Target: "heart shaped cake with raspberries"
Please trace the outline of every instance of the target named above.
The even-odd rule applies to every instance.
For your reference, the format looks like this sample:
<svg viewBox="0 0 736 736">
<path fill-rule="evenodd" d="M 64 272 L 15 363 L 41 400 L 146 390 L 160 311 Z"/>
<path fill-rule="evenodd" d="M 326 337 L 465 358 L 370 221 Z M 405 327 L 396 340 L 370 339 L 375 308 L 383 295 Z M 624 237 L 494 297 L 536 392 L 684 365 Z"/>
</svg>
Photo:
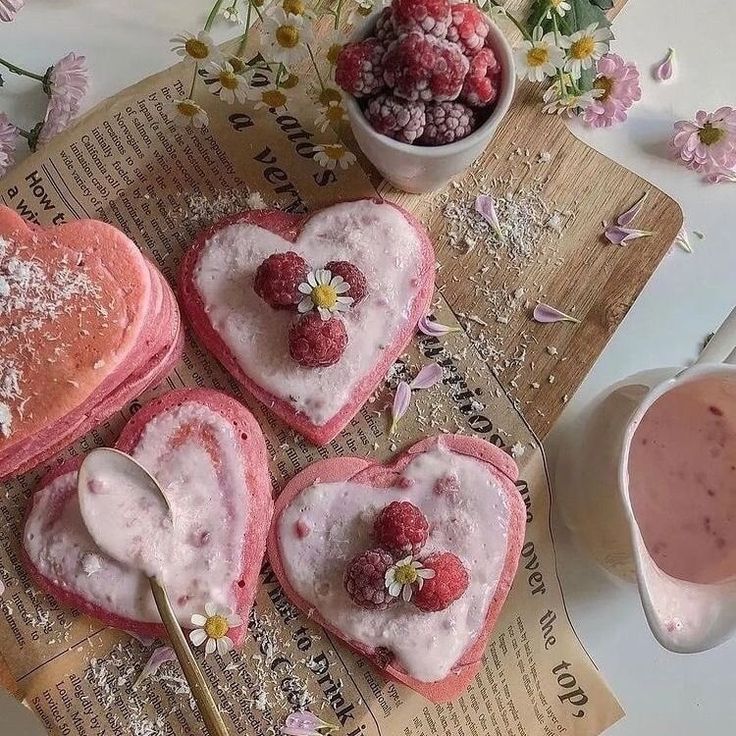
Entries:
<svg viewBox="0 0 736 736">
<path fill-rule="evenodd" d="M 140 537 L 145 540 L 153 533 L 171 534 L 170 547 L 177 551 L 167 561 L 161 575 L 181 627 L 192 629 L 192 616 L 228 609 L 245 622 L 255 596 L 273 506 L 266 448 L 261 430 L 251 413 L 236 400 L 215 390 L 183 389 L 164 394 L 137 412 L 126 426 L 115 446 L 140 462 L 160 482 L 172 510 L 173 526 L 165 531 L 148 529 L 145 515 L 140 516 Z M 166 636 L 144 574 L 108 557 L 94 542 L 83 521 L 77 491 L 79 459 L 54 471 L 32 496 L 25 523 L 22 554 L 27 571 L 41 588 L 60 602 L 115 627 L 147 636 Z M 235 645 L 245 634 L 245 626 L 238 626 L 226 634 Z M 121 523 L 118 518 L 110 518 L 110 525 Z"/>
<path fill-rule="evenodd" d="M 389 678 L 402 682 L 434 702 L 442 702 L 460 695 L 478 672 L 487 640 L 500 613 L 516 571 L 524 538 L 526 515 L 524 504 L 515 486 L 518 472 L 514 461 L 498 448 L 482 440 L 457 434 L 421 440 L 389 465 L 373 464 L 361 458 L 340 457 L 317 462 L 297 475 L 278 497 L 268 541 L 268 558 L 286 594 L 304 613 L 340 638 Z"/>
<path fill-rule="evenodd" d="M 116 412 L 151 385 L 163 379 L 180 357 L 183 345 L 183 331 L 175 296 L 159 271 L 143 257 L 134 242 L 116 228 L 98 221 L 81 220 L 46 229 L 30 225 L 13 211 L 0 206 L 0 478 L 33 468 Z"/>
<path fill-rule="evenodd" d="M 180 274 L 181 304 L 201 342 L 216 356 L 242 386 L 288 424 L 316 444 L 325 444 L 335 437 L 357 413 L 411 339 L 419 319 L 428 311 L 434 287 L 435 255 L 423 225 L 399 207 L 383 200 L 366 199 L 335 204 L 305 216 L 269 210 L 245 212 L 227 219 L 200 235 L 185 257 Z"/>
</svg>

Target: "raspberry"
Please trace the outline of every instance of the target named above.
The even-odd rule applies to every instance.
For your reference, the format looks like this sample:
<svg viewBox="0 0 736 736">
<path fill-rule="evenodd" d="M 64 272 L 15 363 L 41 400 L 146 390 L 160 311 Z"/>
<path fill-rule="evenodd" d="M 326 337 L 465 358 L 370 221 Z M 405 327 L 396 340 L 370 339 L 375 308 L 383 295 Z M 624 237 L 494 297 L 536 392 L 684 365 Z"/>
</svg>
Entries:
<svg viewBox="0 0 736 736">
<path fill-rule="evenodd" d="M 347 261 L 331 261 L 325 265 L 325 269 L 330 271 L 334 275 L 342 277 L 344 281 L 348 283 L 351 288 L 343 295 L 353 298 L 353 305 L 357 304 L 365 297 L 367 290 L 367 283 L 364 274 L 353 264 Z"/>
<path fill-rule="evenodd" d="M 475 127 L 475 113 L 466 105 L 459 102 L 429 103 L 426 108 L 426 123 L 424 132 L 417 142 L 421 144 L 432 146 L 447 144 L 462 139 L 471 133 Z"/>
<path fill-rule="evenodd" d="M 450 0 L 393 0 L 392 5 L 394 24 L 398 33 L 414 31 L 430 34 L 438 38 L 445 38 L 451 19 Z"/>
<path fill-rule="evenodd" d="M 329 366 L 337 362 L 344 352 L 349 339 L 342 320 L 332 318 L 324 321 L 317 312 L 311 312 L 302 317 L 291 326 L 288 335 L 289 352 L 292 358 L 301 365 L 312 368 Z"/>
<path fill-rule="evenodd" d="M 421 510 L 408 501 L 394 501 L 383 508 L 379 513 L 374 521 L 373 534 L 376 543 L 398 556 L 414 555 L 418 554 L 428 538 L 428 522 Z"/>
<path fill-rule="evenodd" d="M 392 11 L 390 7 L 386 7 L 382 11 L 377 20 L 374 30 L 374 36 L 386 49 L 397 37 L 397 32 L 394 24 Z"/>
<path fill-rule="evenodd" d="M 435 576 L 429 579 L 425 579 L 422 588 L 416 592 L 411 601 L 422 611 L 431 612 L 443 610 L 456 600 L 460 598 L 468 587 L 468 573 L 460 559 L 454 554 L 447 552 L 439 552 L 431 555 L 422 561 L 423 567 L 435 570 Z"/>
<path fill-rule="evenodd" d="M 462 53 L 458 45 L 413 31 L 401 37 L 390 45 L 383 59 L 384 79 L 395 95 L 410 100 L 439 101 L 456 99 L 460 92 L 464 79 L 469 67 L 469 61 Z"/>
<path fill-rule="evenodd" d="M 272 254 L 261 263 L 256 270 L 253 287 L 256 293 L 273 308 L 280 309 L 294 309 L 303 296 L 298 291 L 298 286 L 305 280 L 309 270 L 307 262 L 300 256 L 293 251 Z"/>
<path fill-rule="evenodd" d="M 472 57 L 482 49 L 489 32 L 489 26 L 485 16 L 476 5 L 469 3 L 458 3 L 451 6 L 451 23 L 447 31 L 447 40 L 459 44 L 466 56 Z"/>
<path fill-rule="evenodd" d="M 459 99 L 472 107 L 482 107 L 492 104 L 499 94 L 501 67 L 493 51 L 488 48 L 483 48 L 470 61 L 470 66 Z"/>
<path fill-rule="evenodd" d="M 396 598 L 389 595 L 385 582 L 385 575 L 387 571 L 393 564 L 393 557 L 385 550 L 377 548 L 366 551 L 354 557 L 346 567 L 343 580 L 346 591 L 355 604 L 367 609 L 382 610 L 396 602 Z"/>
<path fill-rule="evenodd" d="M 381 61 L 385 51 L 384 47 L 376 38 L 369 38 L 360 42 L 345 44 L 339 54 L 335 71 L 335 81 L 344 90 L 357 97 L 367 96 L 377 92 L 384 86 L 383 77 L 383 70 Z"/>
<path fill-rule="evenodd" d="M 384 93 L 371 98 L 364 112 L 366 119 L 377 132 L 405 143 L 412 143 L 423 133 L 425 121 L 425 104 L 420 101 L 412 102 Z"/>
</svg>

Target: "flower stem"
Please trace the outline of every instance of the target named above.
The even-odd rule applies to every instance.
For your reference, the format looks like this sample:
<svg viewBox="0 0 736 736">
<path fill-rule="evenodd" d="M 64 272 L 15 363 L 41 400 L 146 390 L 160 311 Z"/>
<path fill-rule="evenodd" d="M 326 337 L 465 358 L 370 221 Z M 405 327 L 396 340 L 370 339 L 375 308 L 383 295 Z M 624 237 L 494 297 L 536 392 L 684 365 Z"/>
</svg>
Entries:
<svg viewBox="0 0 736 736">
<path fill-rule="evenodd" d="M 560 99 L 566 96 L 567 88 L 562 68 L 559 68 L 557 73 L 560 87 Z M 553 23 L 553 28 L 555 40 L 555 45 L 559 47 L 559 29 L 558 25 L 557 14 L 553 13 L 552 19 Z"/>
<path fill-rule="evenodd" d="M 225 0 L 216 0 L 209 14 L 205 23 L 204 30 L 209 31 L 214 23 L 218 12 L 224 1 Z"/>
<path fill-rule="evenodd" d="M 341 12 L 344 0 L 338 0 L 336 9 L 334 15 L 334 28 L 336 31 L 339 27 L 339 24 Z"/>
<path fill-rule="evenodd" d="M 246 13 L 245 30 L 242 36 L 237 52 L 237 56 L 242 56 L 245 52 L 248 40 L 248 35 L 250 30 L 250 26 L 252 14 L 252 4 L 249 0 Z"/>
<path fill-rule="evenodd" d="M 4 66 L 11 72 L 21 76 L 24 76 L 43 82 L 45 81 L 45 77 L 32 72 L 16 65 L 0 57 L 0 65 Z"/>
<path fill-rule="evenodd" d="M 532 40 L 531 36 L 523 24 L 510 13 L 506 10 L 504 5 L 496 0 L 489 0 L 490 4 L 496 7 L 503 8 L 505 14 L 517 28 L 521 32 L 523 36 L 526 40 Z"/>
<path fill-rule="evenodd" d="M 189 99 L 193 99 L 193 95 L 198 75 L 199 64 L 195 64 L 193 73 L 192 80 L 188 97 Z"/>
<path fill-rule="evenodd" d="M 322 90 L 324 90 L 325 86 L 314 55 L 311 45 L 307 44 L 307 48 L 314 68 L 316 72 L 319 83 Z"/>
</svg>

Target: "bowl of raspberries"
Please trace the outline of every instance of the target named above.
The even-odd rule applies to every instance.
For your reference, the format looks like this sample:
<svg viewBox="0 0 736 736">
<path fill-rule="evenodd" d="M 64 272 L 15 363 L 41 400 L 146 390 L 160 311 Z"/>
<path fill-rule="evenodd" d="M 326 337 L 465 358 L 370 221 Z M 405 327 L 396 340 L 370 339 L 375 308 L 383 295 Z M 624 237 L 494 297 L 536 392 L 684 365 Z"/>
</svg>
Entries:
<svg viewBox="0 0 736 736">
<path fill-rule="evenodd" d="M 340 53 L 335 72 L 336 83 L 346 92 L 346 104 L 355 138 L 363 152 L 386 179 L 405 192 L 424 192 L 439 188 L 468 167 L 485 149 L 510 105 L 514 90 L 514 73 L 512 52 L 502 33 L 475 4 L 448 0 L 392 0 L 391 5 L 372 16 Z"/>
</svg>

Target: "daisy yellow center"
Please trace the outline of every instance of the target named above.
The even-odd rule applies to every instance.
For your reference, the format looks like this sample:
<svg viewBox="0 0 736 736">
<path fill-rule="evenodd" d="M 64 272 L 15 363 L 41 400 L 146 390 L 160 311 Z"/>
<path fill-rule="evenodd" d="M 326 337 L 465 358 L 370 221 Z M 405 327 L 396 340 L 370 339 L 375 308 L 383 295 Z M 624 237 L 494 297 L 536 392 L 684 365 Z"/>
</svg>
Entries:
<svg viewBox="0 0 736 736">
<path fill-rule="evenodd" d="M 541 66 L 545 64 L 549 61 L 549 52 L 547 48 L 543 47 L 535 46 L 527 52 L 527 60 L 529 65 L 533 67 Z"/>
<path fill-rule="evenodd" d="M 223 88 L 233 90 L 238 87 L 238 79 L 237 75 L 233 72 L 228 71 L 224 71 L 219 74 L 219 81 Z"/>
<path fill-rule="evenodd" d="M 220 639 L 227 635 L 229 628 L 228 620 L 223 616 L 218 614 L 207 618 L 204 629 L 209 638 L 216 639 Z"/>
<path fill-rule="evenodd" d="M 276 90 L 268 90 L 262 93 L 262 100 L 268 107 L 277 108 L 285 105 L 287 99 L 283 92 Z"/>
<path fill-rule="evenodd" d="M 231 66 L 236 74 L 241 74 L 246 70 L 247 66 L 245 62 L 242 58 L 238 57 L 231 57 L 227 60 Z"/>
<path fill-rule="evenodd" d="M 334 88 L 326 87 L 320 91 L 319 98 L 318 98 L 320 103 L 325 106 L 329 106 L 330 102 L 341 102 L 341 95 L 339 91 Z"/>
<path fill-rule="evenodd" d="M 342 146 L 334 144 L 335 145 L 326 145 L 323 147 L 323 151 L 326 156 L 331 159 L 338 161 L 341 159 L 344 154 L 344 149 Z"/>
<path fill-rule="evenodd" d="M 207 58 L 209 51 L 207 45 L 203 42 L 195 38 L 185 41 L 185 52 L 191 57 L 195 59 L 203 59 Z"/>
<path fill-rule="evenodd" d="M 397 568 L 394 574 L 395 583 L 396 582 L 402 585 L 411 585 L 417 581 L 418 577 L 416 568 L 410 564 L 402 565 Z"/>
<path fill-rule="evenodd" d="M 286 79 L 281 82 L 281 87 L 287 89 L 291 89 L 297 86 L 299 82 L 299 77 L 295 74 L 289 74 Z"/>
<path fill-rule="evenodd" d="M 297 15 L 302 15 L 305 11 L 306 7 L 304 2 L 301 0 L 284 0 L 282 7 L 284 11 L 288 14 Z"/>
<path fill-rule="evenodd" d="M 332 43 L 328 49 L 326 56 L 327 59 L 331 65 L 336 65 L 338 57 L 342 48 L 342 44 L 338 43 Z"/>
<path fill-rule="evenodd" d="M 339 105 L 331 105 L 326 109 L 325 114 L 326 118 L 332 123 L 340 122 L 344 116 L 344 112 L 343 108 Z"/>
<path fill-rule="evenodd" d="M 594 88 L 602 90 L 602 93 L 597 99 L 602 101 L 607 99 L 611 94 L 613 87 L 613 80 L 608 77 L 602 76 L 595 80 L 594 84 Z"/>
<path fill-rule="evenodd" d="M 358 6 L 357 11 L 360 16 L 367 17 L 372 13 L 373 9 L 373 4 L 362 4 Z"/>
<path fill-rule="evenodd" d="M 710 123 L 705 123 L 698 133 L 698 137 L 703 144 L 709 146 L 713 145 L 721 141 L 726 133 L 722 129 L 715 127 Z"/>
<path fill-rule="evenodd" d="M 177 109 L 179 113 L 187 117 L 194 117 L 199 111 L 198 105 L 188 101 L 182 101 L 177 104 Z"/>
<path fill-rule="evenodd" d="M 315 306 L 330 309 L 334 308 L 337 303 L 337 293 L 333 287 L 329 285 L 323 284 L 314 288 L 311 293 L 311 299 Z"/>
<path fill-rule="evenodd" d="M 549 4 L 553 9 L 557 9 L 561 5 L 564 0 L 548 0 Z"/>
<path fill-rule="evenodd" d="M 570 48 L 570 57 L 577 60 L 583 60 L 589 58 L 593 54 L 595 47 L 595 40 L 590 36 L 585 36 L 573 42 Z"/>
<path fill-rule="evenodd" d="M 299 30 L 297 27 L 289 25 L 282 25 L 277 28 L 275 35 L 279 45 L 284 48 L 293 48 L 298 45 L 300 38 Z"/>
</svg>

